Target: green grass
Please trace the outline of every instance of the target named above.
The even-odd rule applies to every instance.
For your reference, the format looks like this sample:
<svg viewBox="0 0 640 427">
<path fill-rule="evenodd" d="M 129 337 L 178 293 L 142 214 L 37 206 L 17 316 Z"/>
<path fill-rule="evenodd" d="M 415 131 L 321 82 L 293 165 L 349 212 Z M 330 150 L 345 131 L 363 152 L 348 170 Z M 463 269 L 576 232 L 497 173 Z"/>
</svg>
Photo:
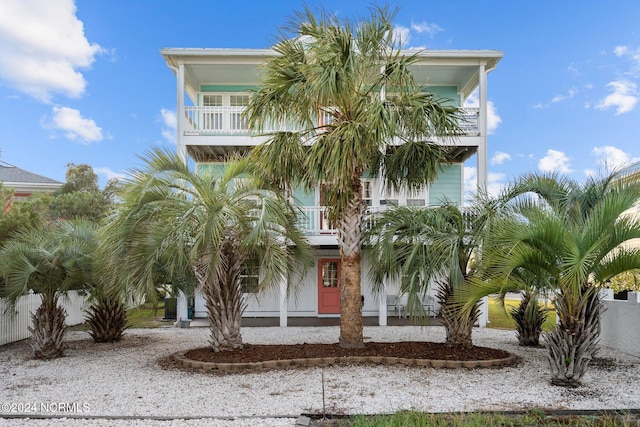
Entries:
<svg viewBox="0 0 640 427">
<path fill-rule="evenodd" d="M 509 299 L 505 300 L 506 311 L 494 298 L 489 298 L 489 322 L 487 326 L 490 328 L 501 329 L 508 329 L 515 330 L 515 321 L 506 313 L 519 304 L 519 300 Z M 543 325 L 543 330 L 549 331 L 555 327 L 556 321 L 556 313 L 552 304 L 547 304 L 547 306 L 550 310 L 547 319 Z"/>
<path fill-rule="evenodd" d="M 145 306 L 145 305 L 132 309 L 128 310 L 127 324 L 129 328 L 154 328 L 171 325 L 170 321 L 162 321 L 164 314 L 164 304 L 160 303 L 156 309 L 150 306 Z M 88 329 L 85 323 L 81 323 L 70 327 L 69 331 L 86 331 Z"/>
<path fill-rule="evenodd" d="M 455 414 L 430 414 L 412 411 L 403 411 L 389 415 L 367 416 L 358 416 L 338 424 L 345 427 L 447 427 L 502 426 L 506 427 L 545 426 L 595 426 L 602 427 L 633 426 L 638 425 L 637 416 L 622 414 L 609 414 L 594 416 L 586 416 L 570 415 L 556 416 L 546 415 L 543 411 L 535 410 L 528 413 L 518 414 L 499 414 L 477 413 Z"/>
<path fill-rule="evenodd" d="M 164 322 L 161 320 L 164 315 L 164 306 L 161 302 L 156 309 L 149 306 L 142 306 L 128 310 L 128 324 L 130 328 L 155 328 L 163 326 L 167 326 L 170 322 Z"/>
</svg>

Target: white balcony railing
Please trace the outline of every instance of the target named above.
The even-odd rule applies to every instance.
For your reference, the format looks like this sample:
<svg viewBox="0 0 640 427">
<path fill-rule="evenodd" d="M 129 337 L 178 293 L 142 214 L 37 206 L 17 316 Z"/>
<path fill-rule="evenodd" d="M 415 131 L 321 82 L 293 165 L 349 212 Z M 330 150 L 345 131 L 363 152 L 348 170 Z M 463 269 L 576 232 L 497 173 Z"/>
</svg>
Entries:
<svg viewBox="0 0 640 427">
<path fill-rule="evenodd" d="M 245 120 L 242 116 L 245 107 L 205 106 L 185 106 L 185 115 L 187 126 L 184 132 L 187 135 L 249 135 L 250 131 Z M 467 108 L 462 116 L 460 126 L 465 136 L 475 136 L 479 135 L 478 119 L 479 115 L 479 108 Z"/>
<path fill-rule="evenodd" d="M 322 206 L 306 206 L 304 207 L 299 207 L 298 225 L 303 232 L 307 235 L 315 236 L 322 235 L 336 235 L 336 230 L 330 223 L 326 214 L 326 207 Z M 389 208 L 386 206 L 378 206 L 376 207 L 370 207 L 367 209 L 367 213 L 377 213 Z"/>
</svg>

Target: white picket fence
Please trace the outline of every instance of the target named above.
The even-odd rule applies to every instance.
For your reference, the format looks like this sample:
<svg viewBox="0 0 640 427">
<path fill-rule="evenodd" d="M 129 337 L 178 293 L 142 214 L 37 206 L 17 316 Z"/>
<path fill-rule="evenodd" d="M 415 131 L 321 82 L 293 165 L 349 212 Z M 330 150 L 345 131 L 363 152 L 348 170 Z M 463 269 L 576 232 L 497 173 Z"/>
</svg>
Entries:
<svg viewBox="0 0 640 427">
<path fill-rule="evenodd" d="M 6 299 L 0 299 L 0 345 L 2 345 L 27 338 L 30 336 L 28 328 L 31 324 L 31 314 L 37 310 L 41 303 L 41 299 L 40 295 L 34 294 L 29 294 L 18 299 L 14 307 L 11 307 Z M 61 297 L 60 302 L 67 312 L 66 324 L 70 325 L 76 325 L 84 322 L 84 310 L 86 297 L 81 295 L 76 291 L 70 291 L 67 297 Z"/>
</svg>

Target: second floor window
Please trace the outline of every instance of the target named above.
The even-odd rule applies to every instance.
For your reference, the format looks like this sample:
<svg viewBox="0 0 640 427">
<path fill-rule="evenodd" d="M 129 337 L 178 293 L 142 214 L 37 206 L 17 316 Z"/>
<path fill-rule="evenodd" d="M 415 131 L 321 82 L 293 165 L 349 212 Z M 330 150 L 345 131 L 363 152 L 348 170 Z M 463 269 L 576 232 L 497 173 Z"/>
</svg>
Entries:
<svg viewBox="0 0 640 427">
<path fill-rule="evenodd" d="M 203 107 L 213 107 L 211 108 L 207 108 L 203 114 L 203 125 L 204 129 L 215 130 L 219 130 L 223 128 L 223 113 L 221 109 L 216 107 L 222 107 L 222 95 L 212 95 L 208 94 L 203 96 Z"/>
<path fill-rule="evenodd" d="M 231 121 L 231 130 L 242 130 L 247 129 L 246 119 L 242 118 L 242 113 L 249 102 L 249 95 L 230 95 L 230 101 L 231 113 L 230 117 Z"/>
</svg>

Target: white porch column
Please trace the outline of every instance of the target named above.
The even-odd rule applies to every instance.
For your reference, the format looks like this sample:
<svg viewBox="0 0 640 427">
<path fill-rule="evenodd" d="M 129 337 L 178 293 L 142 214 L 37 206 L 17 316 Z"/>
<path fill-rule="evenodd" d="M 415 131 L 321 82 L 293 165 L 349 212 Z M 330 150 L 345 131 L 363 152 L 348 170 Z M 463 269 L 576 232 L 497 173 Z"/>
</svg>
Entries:
<svg viewBox="0 0 640 427">
<path fill-rule="evenodd" d="M 184 64 L 180 63 L 178 67 L 176 75 L 177 79 L 177 99 L 176 108 L 177 124 L 176 135 L 177 153 L 182 160 L 186 163 L 187 159 L 186 147 L 183 140 L 182 135 L 184 135 L 185 123 L 184 97 L 185 89 L 185 79 Z"/>
<path fill-rule="evenodd" d="M 481 299 L 481 303 L 479 309 L 478 324 L 480 328 L 486 328 L 488 321 L 488 312 L 489 310 L 488 297 L 485 297 Z"/>
<path fill-rule="evenodd" d="M 385 278 L 384 283 L 383 291 L 378 295 L 379 299 L 379 326 L 387 326 L 387 307 L 386 303 L 387 295 L 387 283 Z"/>
<path fill-rule="evenodd" d="M 287 286 L 287 278 L 284 278 L 280 284 L 280 306 L 279 310 L 280 314 L 280 327 L 287 327 L 288 309 Z"/>
<path fill-rule="evenodd" d="M 482 141 L 478 148 L 477 155 L 477 189 L 480 191 L 484 191 L 487 187 L 487 74 L 484 63 L 479 68 L 479 113 L 478 122 L 479 130 Z"/>
<path fill-rule="evenodd" d="M 188 320 L 188 307 L 187 298 L 185 294 L 181 291 L 179 291 L 177 296 L 176 317 L 178 325 L 181 320 Z"/>
</svg>

